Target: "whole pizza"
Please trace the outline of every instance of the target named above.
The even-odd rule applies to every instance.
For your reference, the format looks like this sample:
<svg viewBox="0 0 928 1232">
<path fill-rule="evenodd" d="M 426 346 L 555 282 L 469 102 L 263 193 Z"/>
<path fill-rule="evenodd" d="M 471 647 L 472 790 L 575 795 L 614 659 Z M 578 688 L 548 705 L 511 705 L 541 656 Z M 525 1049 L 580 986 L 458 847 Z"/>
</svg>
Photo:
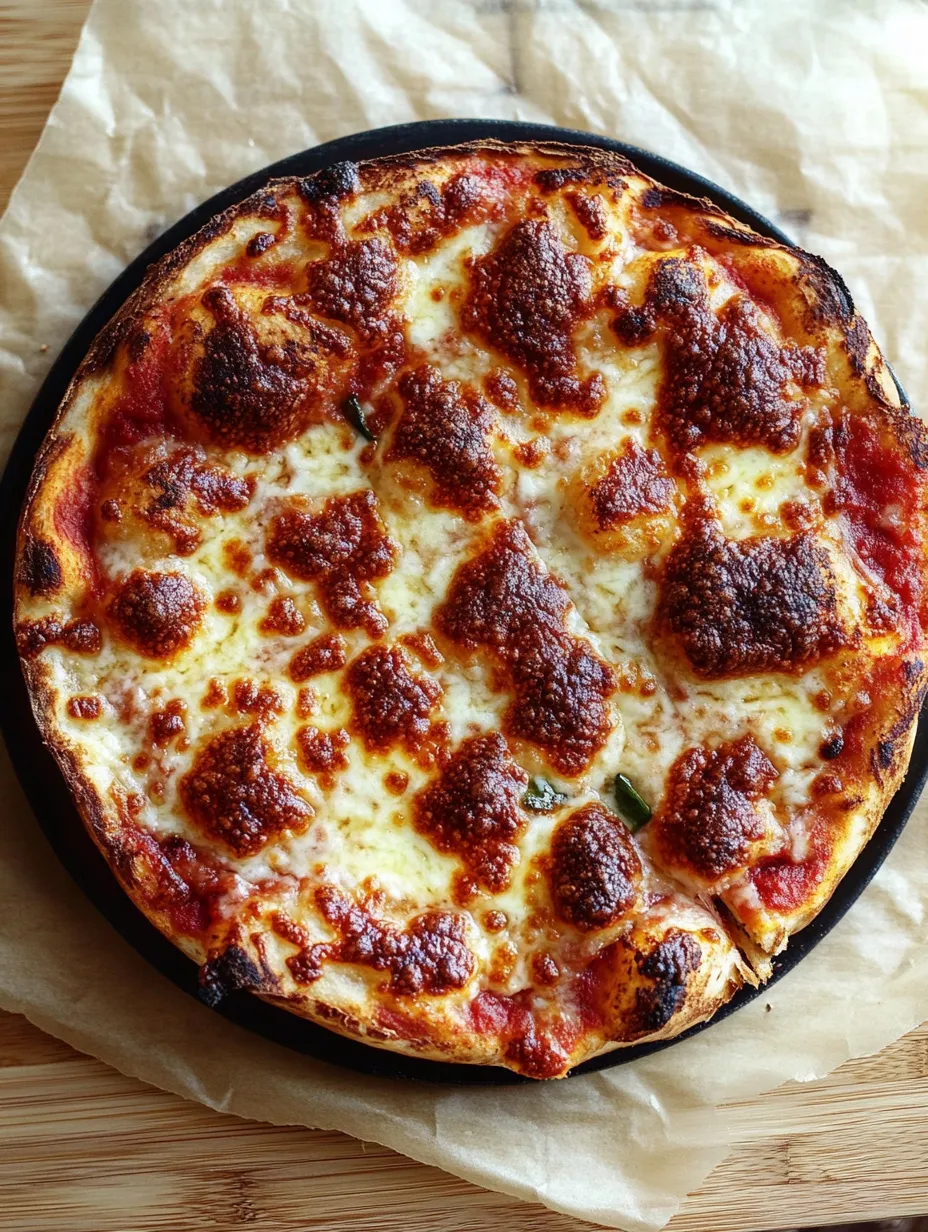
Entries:
<svg viewBox="0 0 928 1232">
<path fill-rule="evenodd" d="M 94 839 L 132 900 L 200 967 L 204 1000 L 242 989 L 376 1047 L 549 1078 L 618 1045 L 675 1036 L 770 974 L 770 959 L 820 911 L 869 838 L 905 771 L 926 681 L 926 429 L 908 410 L 841 280 L 822 260 L 759 236 L 711 204 L 659 186 L 618 155 L 580 147 L 484 142 L 329 168 L 305 179 L 277 180 L 209 224 L 156 266 L 85 357 L 38 457 L 19 532 L 15 630 L 36 717 Z"/>
</svg>

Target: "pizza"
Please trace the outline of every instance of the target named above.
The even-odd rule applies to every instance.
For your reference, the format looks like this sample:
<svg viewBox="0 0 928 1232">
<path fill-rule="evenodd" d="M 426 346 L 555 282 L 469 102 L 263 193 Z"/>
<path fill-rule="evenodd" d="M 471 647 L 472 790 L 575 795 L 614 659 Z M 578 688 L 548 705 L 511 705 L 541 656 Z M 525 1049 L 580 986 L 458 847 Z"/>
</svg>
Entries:
<svg viewBox="0 0 928 1232">
<path fill-rule="evenodd" d="M 574 146 L 482 142 L 328 168 L 304 179 L 277 180 L 218 217 L 155 266 L 84 358 L 37 459 L 19 529 L 14 628 L 36 718 L 94 840 L 137 907 L 197 964 L 208 1004 L 243 989 L 346 1036 L 407 1054 L 552 1078 L 614 1047 L 676 1036 L 770 974 L 772 957 L 822 909 L 872 833 L 906 769 L 925 684 L 926 429 L 909 411 L 841 279 L 819 258 L 759 236 L 712 204 L 661 187 L 616 154 Z"/>
</svg>

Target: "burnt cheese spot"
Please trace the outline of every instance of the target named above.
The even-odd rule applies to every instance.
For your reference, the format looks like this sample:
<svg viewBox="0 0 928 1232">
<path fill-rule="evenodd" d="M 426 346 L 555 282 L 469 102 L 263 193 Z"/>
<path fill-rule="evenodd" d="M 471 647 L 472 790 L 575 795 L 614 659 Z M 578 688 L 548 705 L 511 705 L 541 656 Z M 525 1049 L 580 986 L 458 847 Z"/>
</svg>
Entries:
<svg viewBox="0 0 928 1232">
<path fill-rule="evenodd" d="M 835 579 L 827 553 L 809 532 L 786 538 L 760 536 L 737 541 L 724 538 L 711 521 L 697 521 L 689 526 L 667 558 L 659 603 L 659 617 L 678 642 L 695 673 L 708 679 L 771 671 L 797 672 L 835 651 L 849 642 L 839 615 Z"/>
<path fill-rule="evenodd" d="M 559 916 L 583 931 L 605 928 L 629 911 L 638 902 L 642 872 L 640 860 L 625 826 L 601 805 L 592 803 L 573 812 L 555 830 L 551 846 L 549 877 L 552 896 Z"/>
<path fill-rule="evenodd" d="M 272 600 L 266 615 L 262 619 L 259 625 L 260 632 L 267 634 L 278 634 L 289 637 L 296 636 L 303 632 L 305 628 L 305 619 L 292 598 L 288 596 L 279 596 Z"/>
<path fill-rule="evenodd" d="M 637 345 L 657 331 L 662 343 L 665 369 L 659 392 L 659 419 L 670 444 L 685 453 L 706 442 L 760 444 L 777 453 L 788 452 L 798 444 L 803 403 L 793 389 L 821 384 L 824 378 L 824 361 L 820 351 L 792 344 L 778 345 L 762 328 L 758 312 L 751 301 L 736 293 L 717 313 L 711 308 L 705 272 L 692 261 L 668 257 L 654 268 L 643 307 L 627 309 L 617 317 L 613 327 L 627 345 Z"/>
<path fill-rule="evenodd" d="M 221 465 L 208 462 L 194 450 L 183 448 L 149 467 L 142 477 L 147 491 L 139 512 L 150 525 L 169 535 L 174 541 L 175 550 L 181 555 L 190 555 L 200 543 L 200 532 L 192 515 L 197 512 L 208 517 L 220 512 L 237 512 L 248 506 L 254 489 L 254 479 L 240 477 Z M 106 520 L 114 520 L 102 507 L 101 516 Z"/>
<path fill-rule="evenodd" d="M 603 530 L 610 529 L 643 516 L 665 512 L 669 509 L 674 484 L 667 476 L 660 454 L 654 449 L 643 449 L 629 438 L 623 445 L 620 452 L 611 460 L 605 473 L 592 487 L 589 498 L 596 525 Z"/>
<path fill-rule="evenodd" d="M 76 695 L 69 698 L 66 709 L 69 717 L 83 721 L 91 721 L 100 717 L 103 712 L 103 701 L 101 697 L 92 695 Z"/>
<path fill-rule="evenodd" d="M 390 247 L 378 237 L 366 240 L 349 242 L 338 247 L 329 259 L 312 263 L 307 270 L 309 300 L 320 315 L 346 324 L 353 328 L 365 343 L 370 344 L 382 338 L 392 328 L 393 320 L 388 310 L 397 292 L 398 282 L 396 257 Z"/>
<path fill-rule="evenodd" d="M 397 250 L 405 254 L 418 255 L 428 252 L 444 237 L 489 215 L 499 203 L 486 180 L 467 170 L 455 175 L 440 189 L 430 181 L 422 180 L 392 204 L 374 212 L 359 224 L 359 231 L 388 230 Z"/>
<path fill-rule="evenodd" d="M 415 796 L 413 818 L 416 830 L 427 836 L 440 852 L 459 856 L 475 885 L 494 893 L 503 890 L 509 883 L 511 868 L 518 858 L 518 849 L 513 843 L 524 827 L 526 818 L 519 805 L 528 781 L 527 773 L 513 762 L 505 738 L 496 733 L 467 740 L 443 768 L 439 778 Z"/>
<path fill-rule="evenodd" d="M 608 215 L 604 199 L 599 195 L 585 195 L 581 193 L 569 193 L 568 199 L 574 212 L 590 239 L 597 242 L 605 238 L 608 234 Z"/>
<path fill-rule="evenodd" d="M 102 636 L 96 624 L 84 618 L 63 623 L 59 617 L 49 616 L 36 621 L 21 622 L 16 629 L 17 646 L 21 656 L 26 659 L 34 658 L 49 646 L 58 645 L 77 654 L 96 655 L 102 647 Z"/>
<path fill-rule="evenodd" d="M 225 287 L 213 287 L 204 294 L 202 302 L 214 316 L 215 324 L 206 335 L 192 370 L 191 414 L 212 442 L 227 447 L 240 448 L 254 454 L 265 454 L 303 431 L 313 414 L 312 397 L 318 383 L 318 344 L 310 340 L 303 342 L 292 339 L 268 345 L 261 342 L 254 324 Z"/>
<path fill-rule="evenodd" d="M 178 698 L 168 702 L 164 709 L 154 712 L 149 721 L 149 732 L 151 740 L 156 746 L 165 747 L 171 743 L 175 738 L 184 734 L 186 729 L 185 718 L 187 707 L 185 702 Z"/>
<path fill-rule="evenodd" d="M 650 826 L 664 861 L 672 867 L 685 869 L 708 881 L 730 874 L 745 866 L 752 844 L 764 836 L 764 825 L 755 805 L 767 795 L 779 774 L 765 753 L 749 735 L 714 749 L 699 747 L 686 750 L 670 769 L 664 802 Z"/>
<path fill-rule="evenodd" d="M 19 568 L 19 579 L 28 589 L 33 596 L 49 597 L 60 589 L 63 579 L 62 569 L 54 547 L 46 541 L 27 533 L 25 538 Z"/>
<path fill-rule="evenodd" d="M 344 666 L 347 660 L 347 646 L 343 637 L 338 634 L 321 635 L 297 652 L 289 663 L 289 677 L 296 683 L 302 683 L 314 676 L 337 670 Z"/>
<path fill-rule="evenodd" d="M 215 737 L 198 753 L 191 769 L 180 781 L 179 790 L 184 807 L 194 823 L 240 858 L 255 854 L 269 842 L 289 831 L 299 832 L 305 829 L 314 814 L 312 808 L 297 792 L 293 783 L 271 765 L 272 750 L 259 724 L 228 729 Z"/>
<path fill-rule="evenodd" d="M 334 779 L 334 774 L 348 768 L 349 763 L 346 750 L 350 742 L 349 733 L 343 729 L 327 732 L 311 726 L 307 726 L 299 729 L 296 736 L 301 763 L 305 769 L 323 779 L 323 785 L 329 785 Z"/>
<path fill-rule="evenodd" d="M 638 970 L 648 984 L 636 990 L 635 1016 L 637 1029 L 646 1034 L 659 1030 L 666 1025 L 683 1004 L 690 974 L 698 969 L 702 961 L 701 947 L 691 934 L 671 929 L 655 948 L 645 953 L 636 953 L 635 960 Z"/>
<path fill-rule="evenodd" d="M 310 514 L 294 510 L 283 513 L 274 520 L 267 544 L 268 557 L 298 579 L 317 582 L 323 606 L 335 625 L 343 629 L 363 628 L 372 636 L 380 636 L 388 624 L 373 595 L 371 583 L 388 575 L 394 566 L 398 549 L 388 535 L 378 512 L 376 498 L 369 489 L 345 496 L 328 498 L 319 514 Z"/>
<path fill-rule="evenodd" d="M 339 935 L 339 941 L 326 947 L 329 961 L 362 965 L 389 973 L 388 991 L 401 996 L 440 995 L 466 986 L 477 964 L 466 943 L 464 920 L 461 916 L 446 912 L 433 911 L 414 917 L 404 930 L 377 918 L 363 907 L 357 905 L 335 886 L 323 886 L 316 893 L 316 903 L 325 920 Z"/>
<path fill-rule="evenodd" d="M 189 644 L 201 622 L 206 603 L 203 595 L 190 579 L 183 574 L 154 572 L 137 569 L 132 572 L 119 588 L 108 609 L 109 617 L 124 639 L 144 656 L 154 659 L 170 658 Z"/>
<path fill-rule="evenodd" d="M 590 416 L 596 413 L 606 394 L 602 378 L 597 374 L 582 380 L 578 374 L 573 331 L 590 310 L 591 276 L 588 261 L 581 255 L 567 251 L 550 222 L 530 219 L 517 223 L 494 250 L 474 262 L 471 272 L 471 288 L 461 314 L 463 326 L 503 353 L 525 372 L 533 399 L 544 406 Z"/>
<path fill-rule="evenodd" d="M 457 510 L 474 521 L 484 512 L 498 508 L 501 474 L 488 441 L 495 417 L 490 405 L 472 389 L 455 381 L 445 381 L 435 368 L 425 365 L 401 376 L 398 386 L 405 407 L 394 431 L 386 460 L 410 460 L 427 468 L 433 481 L 432 502 L 439 507 Z"/>
<path fill-rule="evenodd" d="M 283 700 L 278 692 L 268 684 L 260 684 L 255 680 L 248 677 L 234 681 L 232 689 L 231 709 L 237 714 L 251 714 L 267 718 L 273 714 L 282 714 L 285 708 Z"/>
<path fill-rule="evenodd" d="M 567 632 L 566 619 L 571 604 L 564 586 L 543 569 L 520 522 L 500 523 L 485 550 L 457 569 L 443 605 L 436 612 L 436 626 L 444 635 L 465 649 L 485 648 L 507 674 L 516 696 L 504 719 L 506 733 L 541 747 L 552 765 L 566 775 L 578 775 L 605 744 L 615 724 L 606 701 L 618 685 L 613 670 L 594 653 L 588 642 Z"/>
<path fill-rule="evenodd" d="M 442 694 L 442 687 L 433 678 L 413 673 L 408 657 L 402 648 L 375 646 L 363 652 L 349 666 L 345 678 L 353 709 L 353 726 L 369 751 L 381 752 L 395 745 L 401 745 L 415 752 L 425 741 L 430 729 L 430 713 Z"/>
</svg>

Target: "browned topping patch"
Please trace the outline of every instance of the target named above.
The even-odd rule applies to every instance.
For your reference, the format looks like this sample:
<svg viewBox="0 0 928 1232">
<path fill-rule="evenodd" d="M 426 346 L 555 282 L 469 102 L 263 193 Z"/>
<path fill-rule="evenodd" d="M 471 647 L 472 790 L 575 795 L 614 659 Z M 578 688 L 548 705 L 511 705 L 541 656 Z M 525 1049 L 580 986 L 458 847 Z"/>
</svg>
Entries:
<svg viewBox="0 0 928 1232">
<path fill-rule="evenodd" d="M 532 956 L 532 975 L 535 983 L 544 986 L 552 986 L 557 982 L 560 976 L 560 970 L 556 962 L 551 955 L 545 952 L 539 952 Z"/>
<path fill-rule="evenodd" d="M 519 857 L 514 841 L 525 827 L 526 817 L 519 805 L 528 781 L 526 772 L 514 763 L 504 738 L 496 733 L 467 740 L 443 768 L 439 778 L 416 795 L 413 807 L 413 822 L 417 831 L 427 836 L 440 852 L 459 856 L 470 878 L 479 887 L 496 894 L 508 886 L 512 867 Z"/>
<path fill-rule="evenodd" d="M 550 447 L 547 437 L 540 436 L 520 444 L 514 448 L 513 452 L 516 459 L 520 464 L 530 469 L 538 468 L 548 454 Z"/>
<path fill-rule="evenodd" d="M 632 909 L 639 900 L 642 871 L 638 854 L 626 828 L 616 816 L 597 803 L 591 803 L 573 812 L 559 824 L 552 839 L 549 874 L 552 897 L 560 917 L 583 931 L 606 928 Z"/>
<path fill-rule="evenodd" d="M 185 702 L 181 699 L 171 699 L 163 710 L 157 711 L 152 714 L 149 721 L 149 731 L 152 742 L 159 747 L 166 747 L 177 737 L 182 735 L 186 732 L 185 717 L 187 707 Z"/>
<path fill-rule="evenodd" d="M 465 986 L 475 969 L 475 959 L 466 944 L 464 919 L 459 915 L 438 911 L 428 912 L 414 918 L 404 930 L 376 918 L 333 886 L 324 886 L 317 891 L 316 900 L 323 917 L 340 934 L 341 940 L 327 955 L 331 961 L 364 965 L 391 974 L 387 990 L 399 996 L 440 995 Z"/>
<path fill-rule="evenodd" d="M 763 329 L 755 305 L 737 293 L 716 314 L 711 307 L 705 272 L 690 260 L 673 257 L 662 260 L 653 271 L 643 307 L 624 309 L 612 324 L 617 334 L 628 346 L 644 342 L 657 331 L 663 345 L 665 368 L 659 395 L 660 420 L 669 442 L 683 454 L 709 441 L 743 445 L 760 444 L 777 453 L 786 453 L 798 445 L 803 402 L 789 392 L 792 385 L 805 388 L 824 382 L 824 359 L 821 351 L 788 343 L 780 347 Z"/>
<path fill-rule="evenodd" d="M 755 805 L 767 795 L 778 774 L 770 759 L 749 735 L 711 750 L 701 747 L 691 748 L 680 756 L 670 770 L 664 801 L 650 828 L 667 863 L 673 867 L 685 868 L 710 882 L 745 866 L 749 857 L 751 844 L 764 836 L 764 826 Z"/>
<path fill-rule="evenodd" d="M 352 662 L 346 674 L 346 685 L 353 704 L 353 726 L 369 751 L 382 752 L 395 745 L 401 745 L 414 753 L 425 742 L 430 726 L 429 715 L 443 693 L 440 684 L 431 677 L 413 674 L 408 656 L 402 648 L 375 646 L 365 651 Z"/>
<path fill-rule="evenodd" d="M 48 616 L 39 620 L 22 622 L 17 627 L 16 634 L 19 653 L 25 659 L 33 658 L 50 645 L 59 645 L 75 653 L 93 655 L 98 654 L 102 646 L 102 638 L 99 628 L 90 620 L 78 619 L 62 624 L 60 618 Z"/>
<path fill-rule="evenodd" d="M 240 477 L 221 465 L 208 462 L 196 451 L 190 448 L 181 448 L 148 468 L 143 476 L 143 481 L 152 494 L 139 512 L 149 524 L 172 538 L 176 551 L 182 555 L 190 555 L 200 543 L 200 531 L 191 516 L 191 507 L 204 516 L 239 511 L 248 505 L 254 490 L 254 479 Z M 119 520 L 110 515 L 101 506 L 101 515 L 106 520 Z M 118 502 L 107 501 L 107 505 L 117 504 L 116 511 L 120 517 Z"/>
<path fill-rule="evenodd" d="M 69 699 L 66 707 L 68 715 L 75 720 L 90 721 L 99 718 L 103 711 L 103 699 L 96 695 L 75 695 Z"/>
<path fill-rule="evenodd" d="M 324 786 L 330 784 L 334 779 L 335 773 L 347 769 L 349 761 L 345 751 L 350 743 L 349 733 L 343 729 L 324 731 L 311 726 L 298 729 L 297 738 L 301 763 L 306 770 L 321 777 Z"/>
<path fill-rule="evenodd" d="M 669 509 L 674 485 L 667 475 L 660 454 L 654 449 L 643 449 L 630 437 L 623 444 L 619 453 L 613 458 L 604 476 L 591 488 L 590 499 L 594 517 L 600 529 L 606 530 L 631 521 L 641 516 L 665 512 Z"/>
<path fill-rule="evenodd" d="M 595 415 L 605 396 L 605 386 L 599 373 L 582 380 L 579 376 L 572 338 L 574 329 L 589 311 L 592 283 L 589 265 L 585 257 L 567 250 L 549 221 L 527 220 L 516 223 L 496 248 L 473 263 L 471 274 L 471 290 L 461 312 L 462 325 L 505 354 L 526 373 L 533 398 L 543 406 L 589 416 Z"/>
<path fill-rule="evenodd" d="M 365 231 L 388 230 L 397 250 L 405 254 L 418 255 L 429 251 L 445 236 L 488 215 L 498 200 L 485 178 L 463 170 L 454 176 L 440 189 L 428 180 L 421 181 L 411 190 L 401 195 L 396 203 L 376 211 L 363 220 L 359 228 Z"/>
<path fill-rule="evenodd" d="M 226 287 L 214 286 L 204 294 L 202 302 L 213 315 L 216 322 L 203 341 L 203 352 L 193 363 L 190 411 L 211 441 L 227 448 L 240 448 L 254 454 L 266 454 L 306 428 L 314 413 L 311 395 L 317 390 L 320 349 L 319 342 L 309 339 L 301 343 L 292 338 L 281 344 L 267 345 L 261 342 L 254 324 Z"/>
<path fill-rule="evenodd" d="M 292 598 L 284 596 L 275 598 L 271 603 L 267 613 L 259 624 L 260 632 L 267 634 L 278 634 L 284 636 L 297 636 L 305 630 L 305 620 Z"/>
<path fill-rule="evenodd" d="M 267 844 L 288 831 L 302 832 L 313 816 L 313 809 L 297 794 L 294 783 L 271 767 L 272 749 L 258 724 L 227 729 L 207 743 L 198 754 L 191 769 L 179 782 L 180 797 L 189 816 L 201 829 L 241 858 L 255 854 Z"/>
<path fill-rule="evenodd" d="M 299 579 L 317 582 L 323 607 L 337 627 L 348 629 L 362 627 L 372 636 L 380 636 L 387 628 L 387 621 L 370 592 L 370 583 L 388 576 L 395 563 L 399 548 L 388 536 L 378 511 L 376 498 L 371 490 L 366 489 L 346 496 L 334 496 L 326 500 L 322 512 L 314 515 L 294 510 L 283 513 L 274 520 L 267 544 L 269 558 Z"/>
<path fill-rule="evenodd" d="M 615 724 L 606 701 L 618 685 L 614 671 L 593 652 L 586 641 L 567 632 L 566 618 L 571 601 L 563 585 L 544 570 L 521 523 L 514 521 L 499 524 L 485 550 L 457 569 L 444 603 L 434 615 L 439 631 L 465 649 L 485 648 L 506 672 L 517 697 L 505 716 L 505 732 L 542 748 L 553 766 L 568 776 L 580 773 L 606 742 Z"/>
<path fill-rule="evenodd" d="M 667 558 L 659 603 L 659 618 L 679 642 L 694 672 L 703 677 L 714 678 L 772 671 L 797 671 L 810 665 L 850 642 L 839 617 L 834 575 L 825 549 L 807 532 L 789 538 L 757 537 L 737 541 L 724 538 L 710 520 L 691 523 Z"/>
<path fill-rule="evenodd" d="M 493 409 L 473 389 L 456 381 L 444 381 L 438 369 L 424 365 L 400 377 L 398 388 L 404 403 L 404 410 L 396 426 L 386 461 L 410 460 L 427 468 L 433 481 L 432 502 L 439 507 L 458 511 L 475 521 L 482 513 L 499 508 L 498 495 L 502 476 L 489 443 L 494 420 Z"/>
<path fill-rule="evenodd" d="M 305 719 L 311 716 L 316 712 L 318 701 L 315 691 L 309 686 L 304 686 L 298 690 L 295 712 L 298 718 Z"/>
<path fill-rule="evenodd" d="M 347 324 L 354 329 L 365 343 L 371 344 L 381 340 L 394 324 L 388 310 L 398 290 L 397 263 L 393 251 L 382 239 L 376 238 L 350 242 L 339 246 L 328 260 L 313 262 L 307 268 L 309 301 L 322 316 Z"/>
<path fill-rule="evenodd" d="M 186 575 L 174 572 L 164 573 L 136 569 L 122 583 L 108 609 L 108 614 L 123 638 L 144 656 L 154 659 L 167 659 L 189 645 L 201 622 L 206 603 L 204 596 Z"/>
<path fill-rule="evenodd" d="M 347 645 L 341 634 L 325 634 L 319 636 L 295 654 L 289 663 L 289 676 L 296 683 L 301 683 L 315 676 L 340 669 L 347 662 Z"/>
</svg>

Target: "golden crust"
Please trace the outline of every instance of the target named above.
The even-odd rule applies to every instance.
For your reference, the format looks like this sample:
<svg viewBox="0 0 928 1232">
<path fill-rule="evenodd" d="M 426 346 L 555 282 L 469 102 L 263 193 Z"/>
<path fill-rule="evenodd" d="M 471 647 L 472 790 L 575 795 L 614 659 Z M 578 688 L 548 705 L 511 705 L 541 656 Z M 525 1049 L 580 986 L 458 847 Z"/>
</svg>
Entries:
<svg viewBox="0 0 928 1232">
<path fill-rule="evenodd" d="M 89 832 L 137 907 L 203 967 L 207 999 L 241 987 L 355 1039 L 428 1058 L 506 1066 L 535 1077 L 561 1076 L 572 1065 L 626 1043 L 670 1038 L 712 1015 L 744 982 L 766 977 L 769 956 L 813 920 L 874 830 L 905 773 L 926 681 L 921 553 L 928 454 L 923 428 L 901 407 L 891 375 L 844 285 L 821 259 L 760 237 L 716 207 L 655 185 L 624 160 L 601 150 L 488 142 L 434 149 L 320 173 L 307 181 L 276 181 L 212 221 L 151 269 L 142 284 L 90 347 L 37 458 L 18 532 L 15 618 L 23 665 L 42 738 L 54 753 Z M 818 640 L 772 637 L 751 604 L 753 547 L 725 561 L 724 611 L 716 618 L 733 631 L 749 629 L 740 658 L 700 652 L 706 630 L 680 634 L 689 607 L 667 607 L 655 626 L 654 645 L 678 692 L 730 687 L 733 676 L 746 672 L 816 676 L 824 723 L 841 734 L 813 772 L 804 765 L 805 804 L 782 803 L 789 825 L 775 828 L 758 793 L 735 785 L 739 811 L 718 816 L 711 860 L 697 870 L 668 862 L 645 837 L 651 905 L 635 917 L 614 916 L 595 934 L 570 936 L 567 950 L 535 953 L 535 996 L 554 1008 L 539 1019 L 503 975 L 488 930 L 475 941 L 476 901 L 486 914 L 491 874 L 483 870 L 440 916 L 378 916 L 380 908 L 315 897 L 319 938 L 278 922 L 280 903 L 248 899 L 248 912 L 232 922 L 203 915 L 189 862 L 228 874 L 229 854 L 188 827 L 165 845 L 140 822 L 151 802 L 119 785 L 132 775 L 94 763 L 79 725 L 65 721 L 66 693 L 104 637 L 124 647 L 104 596 L 95 537 L 102 529 L 91 491 L 101 443 L 122 406 L 110 389 L 125 389 L 130 366 L 151 351 L 154 327 L 251 244 L 261 219 L 285 236 L 294 228 L 287 210 L 304 210 L 314 230 L 306 242 L 321 270 L 323 253 L 334 269 L 311 279 L 282 325 L 266 305 L 260 326 L 239 343 L 248 290 L 216 294 L 185 310 L 192 322 L 178 360 L 198 374 L 164 413 L 194 427 L 192 462 L 185 463 L 197 524 L 205 505 L 189 467 L 211 468 L 219 455 L 262 457 L 310 425 L 332 424 L 347 344 L 382 357 L 411 256 L 437 247 L 490 207 L 528 193 L 536 212 L 509 231 L 509 246 L 471 262 L 468 330 L 550 425 L 538 434 L 557 446 L 554 418 L 601 416 L 606 393 L 584 372 L 573 340 L 594 300 L 626 357 L 657 345 L 667 371 L 675 361 L 667 339 L 688 338 L 700 372 L 679 368 L 675 384 L 693 390 L 690 408 L 720 384 L 729 402 L 707 419 L 692 415 L 659 385 L 661 428 L 653 428 L 651 471 L 641 465 L 623 480 L 622 497 L 590 506 L 601 521 L 588 534 L 599 555 L 649 556 L 653 573 L 668 569 L 668 519 L 732 543 L 709 465 L 694 465 L 695 451 L 766 449 L 774 457 L 804 448 L 803 495 L 815 503 L 815 513 L 791 509 L 763 546 L 764 574 L 780 578 L 773 623 L 787 628 L 797 604 L 819 586 L 836 614 L 826 619 L 799 604 L 796 629 L 823 620 Z M 414 776 L 425 765 L 432 780 L 447 754 L 412 747 L 440 702 L 440 686 L 429 692 L 426 652 L 395 651 L 404 711 L 397 721 L 396 754 Z M 498 422 L 503 388 L 486 383 L 488 403 L 434 377 L 418 379 L 446 414 L 459 416 L 470 457 L 487 455 L 501 440 L 486 425 Z M 641 255 L 641 270 L 609 289 L 590 292 L 586 269 L 610 245 L 607 212 L 629 193 L 633 213 L 623 216 Z M 233 782 L 228 798 L 251 815 L 302 798 L 308 816 L 321 805 L 319 795 L 291 788 L 292 759 L 261 768 L 256 796 L 250 787 Z M 525 765 L 576 779 L 624 725 L 614 717 L 610 734 L 585 738 L 584 755 L 553 760 L 548 745 L 523 724 L 508 733 Z M 367 599 L 367 617 L 345 616 L 345 598 L 316 566 L 283 562 L 317 592 L 325 613 L 340 612 L 350 639 L 365 621 L 376 637 L 383 601 Z M 858 472 L 877 465 L 909 536 L 900 547 L 881 538 L 873 516 L 873 495 Z M 462 460 L 446 454 L 417 426 L 412 442 L 412 481 L 435 484 Z M 387 530 L 375 514 L 365 548 L 368 572 L 353 582 L 369 595 L 396 564 Z M 531 280 L 539 267 L 557 290 L 541 335 L 510 329 L 504 313 L 540 301 Z M 782 542 L 844 528 L 814 583 L 804 556 L 783 556 Z M 466 183 L 452 200 L 419 191 L 433 171 L 441 186 L 459 174 L 485 174 L 491 206 L 473 206 Z M 264 363 L 264 390 L 274 389 L 275 412 L 255 436 L 255 414 L 240 364 Z M 356 217 L 351 240 L 332 247 L 332 220 L 360 198 L 368 202 L 365 232 Z M 240 701 L 237 721 L 264 733 L 274 721 L 274 702 Z M 533 605 L 562 602 L 532 564 L 519 582 Z M 177 625 L 169 586 L 132 619 Z M 532 890 L 555 948 L 568 944 L 543 890 Z M 697 786 L 703 791 L 726 745 L 708 736 Z M 307 309 L 315 312 L 311 361 L 292 358 Z M 447 621 L 441 634 L 445 655 L 484 653 L 468 632 L 458 646 Z M 493 670 L 520 688 L 498 630 Z M 184 562 L 177 531 L 185 522 L 156 525 L 175 537 L 158 558 Z M 796 775 L 784 750 L 772 753 L 771 781 Z M 137 720 L 125 699 L 104 701 L 123 727 Z M 694 763 L 677 760 L 682 792 L 694 792 Z M 575 241 L 577 256 L 563 256 L 550 217 Z M 529 856 L 535 885 L 543 886 L 550 855 Z M 309 497 L 301 534 L 327 516 Z M 601 669 L 603 697 L 615 692 L 614 665 Z M 208 350 L 224 328 L 238 351 Z M 389 387 L 392 370 L 381 368 L 370 401 Z M 727 307 L 714 301 L 720 279 L 735 290 Z M 292 391 L 308 381 L 320 413 Z M 665 804 L 659 823 L 681 843 Z M 608 844 L 589 857 L 608 870 Z M 556 717 L 562 733 L 572 719 L 562 706 Z M 448 837 L 430 839 L 448 861 Z M 361 308 L 351 305 L 351 288 L 362 285 Z M 594 618 L 586 635 L 604 645 Z M 598 482 L 608 476 L 604 462 L 594 462 Z M 727 336 L 712 337 L 725 312 Z M 203 372 L 213 373 L 214 386 L 203 387 Z"/>
</svg>

